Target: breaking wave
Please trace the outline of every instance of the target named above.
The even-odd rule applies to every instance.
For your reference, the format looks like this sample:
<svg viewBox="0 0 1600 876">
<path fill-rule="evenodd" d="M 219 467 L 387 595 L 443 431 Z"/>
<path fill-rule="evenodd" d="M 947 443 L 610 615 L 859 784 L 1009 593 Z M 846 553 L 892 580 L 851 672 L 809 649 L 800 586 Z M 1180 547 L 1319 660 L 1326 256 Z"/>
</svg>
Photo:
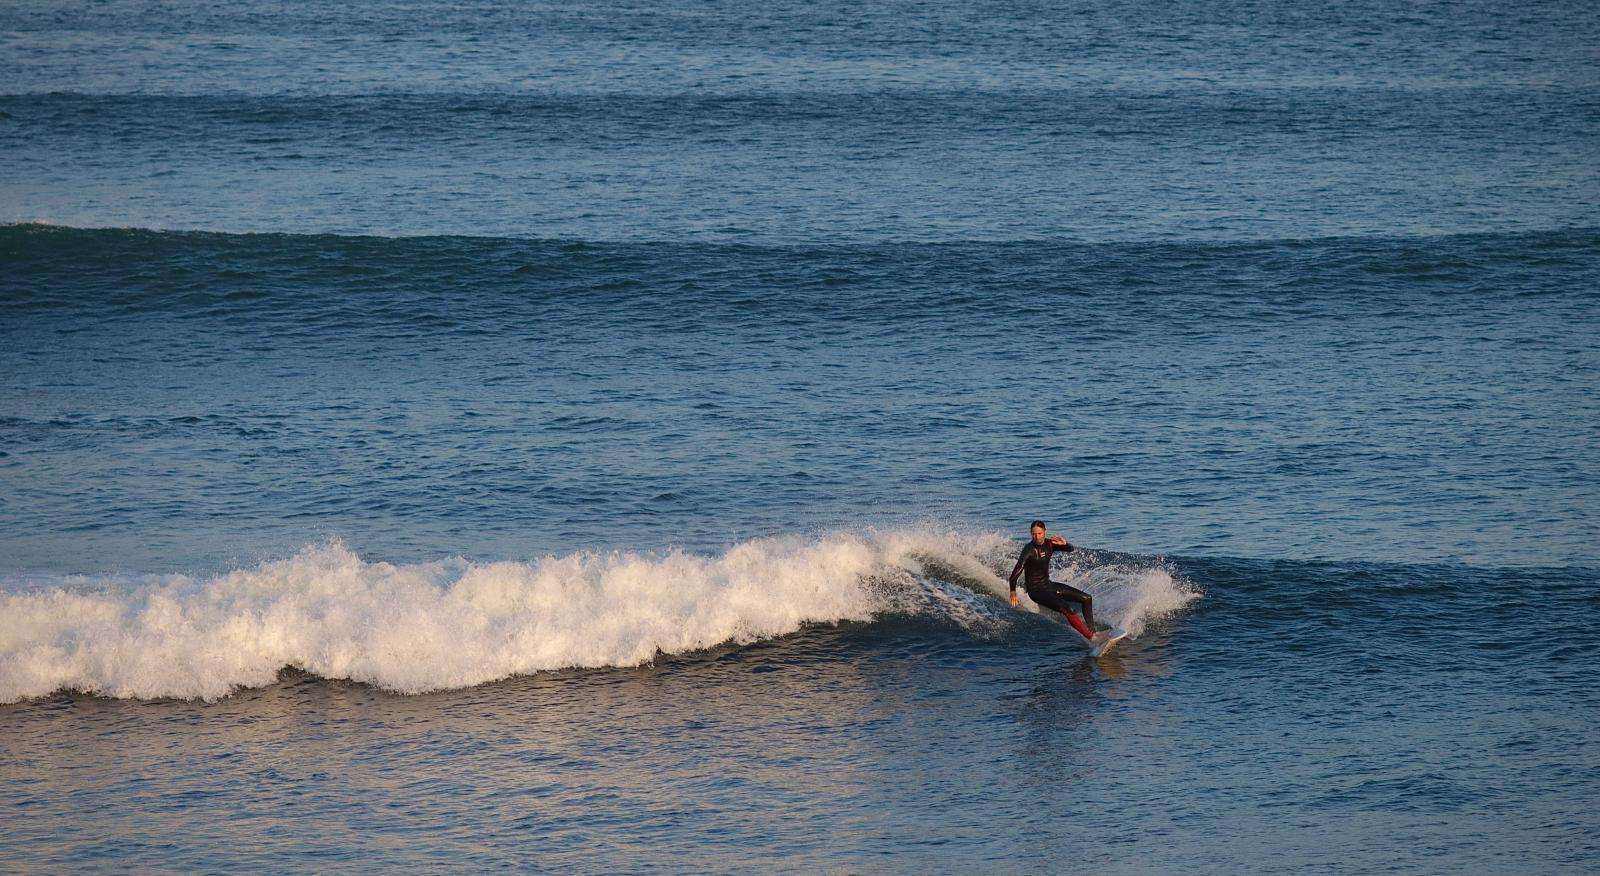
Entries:
<svg viewBox="0 0 1600 876">
<path fill-rule="evenodd" d="M 208 578 L 175 575 L 122 579 L 75 578 L 0 596 L 0 703 L 67 690 L 127 698 L 221 698 L 238 689 L 270 684 L 285 666 L 410 694 L 475 685 L 515 675 L 565 668 L 640 665 L 658 656 L 784 636 L 810 624 L 868 621 L 887 613 L 938 615 L 979 636 L 1005 627 L 1017 617 L 999 598 L 1014 544 L 1000 536 L 913 529 L 767 538 L 744 541 L 717 555 L 580 552 L 523 562 L 474 562 L 460 558 L 406 565 L 366 560 L 338 540 L 308 546 L 293 557 Z M 1076 555 L 1057 575 L 1096 595 L 1097 614 L 1138 634 L 1148 621 L 1180 608 L 1199 594 L 1164 566 L 1122 560 L 1104 563 Z"/>
</svg>

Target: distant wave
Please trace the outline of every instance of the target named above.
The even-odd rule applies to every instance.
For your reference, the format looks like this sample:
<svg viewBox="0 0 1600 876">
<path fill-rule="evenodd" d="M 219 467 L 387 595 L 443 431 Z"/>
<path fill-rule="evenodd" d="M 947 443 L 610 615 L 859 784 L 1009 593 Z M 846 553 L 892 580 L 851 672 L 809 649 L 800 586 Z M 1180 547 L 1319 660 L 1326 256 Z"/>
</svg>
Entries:
<svg viewBox="0 0 1600 876">
<path fill-rule="evenodd" d="M 871 620 L 886 613 L 933 614 L 980 634 L 1016 618 L 1000 599 L 1003 568 L 1013 543 L 999 535 L 907 530 L 756 539 L 738 544 L 719 555 L 581 552 L 524 562 L 477 563 L 458 558 L 408 566 L 365 560 L 339 541 L 308 546 L 293 557 L 214 577 L 151 576 L 135 580 L 77 578 L 0 597 L 0 703 L 41 696 L 63 689 L 123 698 L 221 698 L 238 689 L 270 684 L 284 666 L 409 694 L 469 686 L 517 675 L 571 667 L 630 666 L 726 643 L 744 644 L 796 632 L 805 625 Z M 1160 565 L 1099 564 L 1080 557 L 1061 574 L 1097 595 L 1097 615 L 1139 634 L 1148 623 L 1199 597 L 1194 587 Z"/>
<path fill-rule="evenodd" d="M 6 257 L 8 247 L 111 245 L 131 243 L 177 247 L 185 245 L 225 246 L 234 254 L 275 245 L 313 247 L 318 245 L 419 246 L 435 251 L 452 246 L 543 245 L 574 253 L 665 248 L 692 250 L 763 252 L 871 252 L 890 250 L 952 251 L 1046 245 L 1059 248 L 1088 251 L 1136 250 L 1147 252 L 1166 250 L 1187 253 L 1257 252 L 1278 247 L 1348 247 L 1356 249 L 1420 243 L 1481 247 L 1504 244 L 1520 248 L 1588 248 L 1600 243 L 1600 226 L 1584 225 L 1545 229 L 1268 238 L 1175 240 L 1171 239 L 1081 240 L 1061 237 L 904 240 L 898 239 L 849 242 L 804 239 L 788 243 L 693 238 L 673 239 L 628 238 L 592 240 L 578 238 L 465 234 L 390 235 L 369 233 L 246 231 L 108 225 L 76 226 L 44 221 L 0 222 L 0 257 Z"/>
<path fill-rule="evenodd" d="M 748 319 L 747 302 L 764 311 L 829 313 L 861 321 L 892 319 L 984 308 L 1020 287 L 1053 289 L 1063 275 L 1118 302 L 1131 283 L 1145 294 L 1179 294 L 1212 298 L 1284 296 L 1300 304 L 1320 296 L 1339 301 L 1364 294 L 1409 298 L 1424 284 L 1450 283 L 1479 290 L 1515 289 L 1518 297 L 1589 295 L 1589 279 L 1600 267 L 1600 228 L 1381 238 L 1289 239 L 1251 242 L 1165 241 L 1134 242 L 1010 241 L 757 244 L 684 240 L 620 242 L 494 237 L 386 237 L 328 234 L 236 233 L 12 224 L 0 228 L 0 312 L 75 312 L 92 321 L 163 311 L 187 316 L 277 314 L 296 326 L 427 320 L 455 322 L 462 314 L 440 290 L 474 289 L 473 301 L 496 301 L 493 320 L 507 318 L 506 306 L 524 312 L 560 295 L 610 296 L 614 307 L 648 299 L 653 313 L 669 317 L 658 305 L 667 295 L 685 304 L 673 312 L 704 318 L 706 306 L 729 305 L 729 321 Z M 1237 281 L 1244 271 L 1270 279 L 1245 286 Z M 307 304 L 330 307 L 311 321 Z M 752 296 L 751 277 L 768 293 Z"/>
</svg>

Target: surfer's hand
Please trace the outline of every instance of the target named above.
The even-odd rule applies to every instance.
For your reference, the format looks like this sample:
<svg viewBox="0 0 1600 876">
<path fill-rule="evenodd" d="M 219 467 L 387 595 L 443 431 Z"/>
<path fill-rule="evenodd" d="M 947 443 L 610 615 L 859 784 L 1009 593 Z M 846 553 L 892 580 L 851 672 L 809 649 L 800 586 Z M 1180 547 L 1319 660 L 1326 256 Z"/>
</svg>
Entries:
<svg viewBox="0 0 1600 876">
<path fill-rule="evenodd" d="M 1015 590 L 1012 590 L 1009 595 L 1009 600 L 1011 605 L 1016 607 L 1019 603 L 1019 599 L 1017 594 Z"/>
</svg>

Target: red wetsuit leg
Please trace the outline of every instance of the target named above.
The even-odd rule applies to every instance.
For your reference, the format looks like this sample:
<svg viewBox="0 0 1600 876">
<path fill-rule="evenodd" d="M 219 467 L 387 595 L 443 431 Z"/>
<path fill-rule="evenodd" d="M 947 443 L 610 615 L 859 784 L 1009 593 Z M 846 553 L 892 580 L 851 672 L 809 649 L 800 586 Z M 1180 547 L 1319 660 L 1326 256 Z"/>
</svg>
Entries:
<svg viewBox="0 0 1600 876">
<path fill-rule="evenodd" d="M 1083 620 L 1073 613 L 1069 611 L 1062 611 L 1067 620 L 1085 639 L 1092 640 L 1093 636 L 1092 632 L 1088 629 Z"/>
</svg>

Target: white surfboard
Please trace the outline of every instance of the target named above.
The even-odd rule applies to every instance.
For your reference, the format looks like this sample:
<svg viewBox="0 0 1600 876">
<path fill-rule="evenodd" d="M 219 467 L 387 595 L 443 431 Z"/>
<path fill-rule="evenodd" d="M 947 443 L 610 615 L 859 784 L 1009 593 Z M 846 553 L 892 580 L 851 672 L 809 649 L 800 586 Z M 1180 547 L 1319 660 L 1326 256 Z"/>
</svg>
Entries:
<svg viewBox="0 0 1600 876">
<path fill-rule="evenodd" d="M 1129 635 L 1124 628 L 1117 627 L 1106 630 L 1101 630 L 1094 635 L 1093 639 L 1086 643 L 1090 646 L 1091 656 L 1096 657 L 1102 656 L 1117 642 Z"/>
</svg>

